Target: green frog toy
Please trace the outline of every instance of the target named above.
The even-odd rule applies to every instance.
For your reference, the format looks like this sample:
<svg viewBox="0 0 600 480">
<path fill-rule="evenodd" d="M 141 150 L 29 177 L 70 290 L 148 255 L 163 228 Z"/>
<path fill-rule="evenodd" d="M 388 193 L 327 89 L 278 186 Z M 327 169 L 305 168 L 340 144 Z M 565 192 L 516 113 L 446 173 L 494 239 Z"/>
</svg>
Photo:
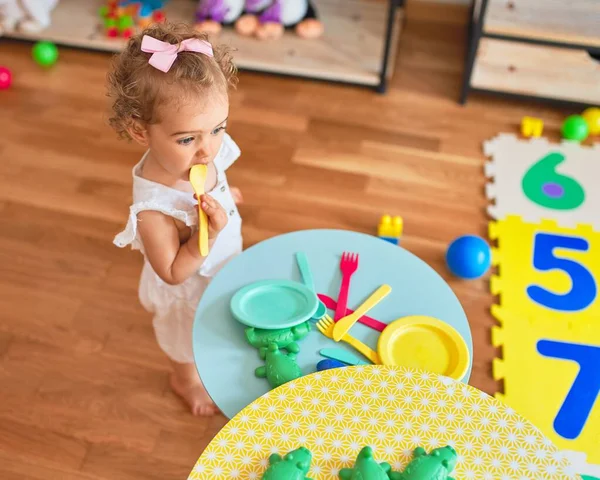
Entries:
<svg viewBox="0 0 600 480">
<path fill-rule="evenodd" d="M 282 353 L 276 343 L 270 343 L 265 351 L 261 350 L 261 356 L 265 361 L 265 365 L 257 368 L 255 371 L 255 375 L 260 378 L 266 378 L 272 388 L 276 388 L 286 383 L 302 376 L 301 370 L 295 360 L 296 354 L 290 352 L 286 355 Z"/>
<path fill-rule="evenodd" d="M 311 480 L 307 475 L 310 468 L 312 457 L 311 453 L 306 447 L 301 447 L 281 457 L 279 454 L 272 454 L 269 459 L 269 467 L 263 475 L 261 480 Z"/>
<path fill-rule="evenodd" d="M 448 475 L 453 471 L 457 460 L 457 454 L 454 448 L 450 446 L 435 448 L 428 455 L 423 447 L 417 447 L 413 452 L 413 458 L 402 472 L 391 472 L 389 476 L 390 480 L 455 480 Z"/>
<path fill-rule="evenodd" d="M 246 339 L 250 345 L 258 349 L 259 353 L 266 351 L 269 344 L 276 343 L 279 348 L 284 348 L 289 352 L 294 353 L 298 353 L 300 349 L 297 342 L 307 336 L 311 329 L 310 323 L 308 321 L 290 328 L 286 328 L 269 330 L 250 327 L 245 329 Z"/>
<path fill-rule="evenodd" d="M 372 447 L 366 446 L 359 452 L 354 468 L 344 468 L 339 473 L 339 478 L 342 480 L 389 480 L 389 475 L 391 468 L 389 464 L 385 463 L 378 463 L 374 458 Z"/>
</svg>

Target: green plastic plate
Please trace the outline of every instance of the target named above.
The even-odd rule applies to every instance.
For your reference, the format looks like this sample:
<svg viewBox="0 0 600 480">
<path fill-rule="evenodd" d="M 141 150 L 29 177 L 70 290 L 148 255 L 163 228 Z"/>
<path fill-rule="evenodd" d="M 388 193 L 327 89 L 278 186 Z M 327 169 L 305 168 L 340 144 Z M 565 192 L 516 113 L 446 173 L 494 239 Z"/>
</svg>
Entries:
<svg viewBox="0 0 600 480">
<path fill-rule="evenodd" d="M 267 280 L 248 285 L 239 290 L 231 299 L 231 311 L 235 319 L 245 325 L 256 328 L 269 329 L 289 328 L 304 322 L 312 317 L 317 309 L 319 301 L 314 292 L 302 284 L 286 280 Z"/>
</svg>

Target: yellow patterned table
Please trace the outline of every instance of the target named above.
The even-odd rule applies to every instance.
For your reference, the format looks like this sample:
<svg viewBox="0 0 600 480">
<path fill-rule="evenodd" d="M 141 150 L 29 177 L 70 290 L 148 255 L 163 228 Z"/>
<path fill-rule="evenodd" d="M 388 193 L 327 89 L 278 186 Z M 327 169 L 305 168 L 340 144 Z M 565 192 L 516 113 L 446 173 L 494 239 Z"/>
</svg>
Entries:
<svg viewBox="0 0 600 480">
<path fill-rule="evenodd" d="M 475 388 L 444 377 L 399 367 L 373 365 L 330 370 L 306 376 L 272 391 L 258 399 L 235 416 L 216 436 L 200 457 L 188 480 L 213 479 L 259 479 L 266 468 L 269 455 L 275 452 L 283 454 L 300 446 L 305 446 L 313 452 L 313 462 L 309 476 L 315 480 L 336 479 L 340 468 L 352 465 L 360 449 L 367 445 L 373 446 L 376 460 L 389 462 L 396 471 L 408 464 L 414 447 L 421 446 L 428 450 L 448 444 L 454 445 L 460 458 L 452 476 L 458 480 L 579 479 L 557 449 L 539 430 L 502 403 Z"/>
</svg>

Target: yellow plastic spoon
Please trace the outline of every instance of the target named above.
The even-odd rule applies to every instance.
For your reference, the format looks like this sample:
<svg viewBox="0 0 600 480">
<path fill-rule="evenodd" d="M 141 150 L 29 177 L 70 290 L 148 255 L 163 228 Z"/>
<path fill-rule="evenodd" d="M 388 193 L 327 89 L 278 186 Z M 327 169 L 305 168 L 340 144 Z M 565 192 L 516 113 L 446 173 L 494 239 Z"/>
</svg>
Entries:
<svg viewBox="0 0 600 480">
<path fill-rule="evenodd" d="M 205 193 L 204 187 L 207 174 L 207 165 L 194 165 L 190 171 L 189 179 L 200 204 L 201 200 L 201 196 Z M 208 230 L 208 222 L 206 214 L 199 205 L 199 247 L 201 256 L 206 257 L 209 253 Z"/>
</svg>

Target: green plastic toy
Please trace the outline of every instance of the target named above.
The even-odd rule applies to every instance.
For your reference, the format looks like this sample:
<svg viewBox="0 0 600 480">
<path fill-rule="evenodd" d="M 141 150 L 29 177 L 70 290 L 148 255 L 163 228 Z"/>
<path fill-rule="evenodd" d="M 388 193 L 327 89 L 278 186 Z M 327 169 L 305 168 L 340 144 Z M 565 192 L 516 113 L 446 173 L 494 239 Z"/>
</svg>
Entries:
<svg viewBox="0 0 600 480">
<path fill-rule="evenodd" d="M 51 42 L 45 41 L 40 41 L 35 44 L 32 50 L 32 56 L 37 64 L 43 67 L 50 67 L 55 64 L 58 58 L 58 50 L 55 44 Z"/>
<path fill-rule="evenodd" d="M 284 348 L 289 352 L 294 353 L 298 353 L 300 349 L 296 342 L 307 336 L 311 329 L 310 323 L 306 322 L 290 328 L 276 329 L 270 330 L 251 327 L 245 329 L 246 338 L 249 344 L 263 352 L 266 352 L 266 348 L 269 344 L 274 343 L 280 348 Z M 262 353 L 260 358 L 263 358 Z"/>
<path fill-rule="evenodd" d="M 286 383 L 302 376 L 301 370 L 295 360 L 296 354 L 291 352 L 286 355 L 281 352 L 276 343 L 270 343 L 266 350 L 261 351 L 261 358 L 265 358 L 265 366 L 258 367 L 255 371 L 255 375 L 260 378 L 266 378 L 272 388 L 276 388 Z"/>
<path fill-rule="evenodd" d="M 134 27 L 135 23 L 133 17 L 129 15 L 124 15 L 120 17 L 119 16 L 117 23 L 120 32 L 121 31 L 128 29 L 126 28 L 130 28 Z"/>
<path fill-rule="evenodd" d="M 589 127 L 584 117 L 580 115 L 570 115 L 564 122 L 561 130 L 563 138 L 570 140 L 578 141 L 582 141 L 586 139 L 589 133 Z"/>
<path fill-rule="evenodd" d="M 306 447 L 301 447 L 281 457 L 279 454 L 272 454 L 269 459 L 269 467 L 263 475 L 261 480 L 311 480 L 307 475 L 310 468 L 312 457 L 311 453 Z"/>
<path fill-rule="evenodd" d="M 453 471 L 457 460 L 457 454 L 454 448 L 450 446 L 446 446 L 432 450 L 428 455 L 423 447 L 417 447 L 413 452 L 413 459 L 402 472 L 391 472 L 389 476 L 389 480 L 455 480 L 448 475 Z"/>
<path fill-rule="evenodd" d="M 357 459 L 353 468 L 344 468 L 339 473 L 339 478 L 342 480 L 389 480 L 389 476 L 391 469 L 390 465 L 387 463 L 378 463 L 374 458 L 372 447 L 366 446 L 358 454 Z"/>
</svg>

